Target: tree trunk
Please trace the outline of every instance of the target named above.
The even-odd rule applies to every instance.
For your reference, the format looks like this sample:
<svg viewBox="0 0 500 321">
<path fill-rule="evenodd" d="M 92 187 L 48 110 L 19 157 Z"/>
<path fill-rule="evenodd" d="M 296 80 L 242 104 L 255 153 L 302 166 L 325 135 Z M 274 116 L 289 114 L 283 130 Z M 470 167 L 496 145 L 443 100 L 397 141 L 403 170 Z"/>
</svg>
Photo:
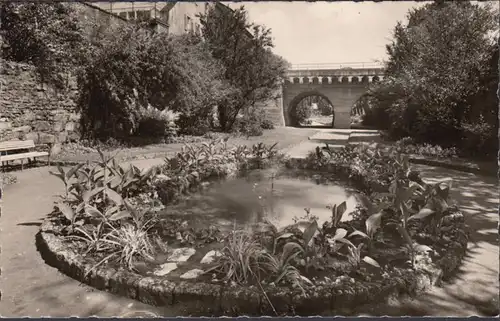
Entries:
<svg viewBox="0 0 500 321">
<path fill-rule="evenodd" d="M 227 129 L 228 120 L 227 109 L 225 105 L 226 104 L 221 104 L 217 106 L 218 112 L 219 123 L 221 131 L 225 132 Z"/>
</svg>

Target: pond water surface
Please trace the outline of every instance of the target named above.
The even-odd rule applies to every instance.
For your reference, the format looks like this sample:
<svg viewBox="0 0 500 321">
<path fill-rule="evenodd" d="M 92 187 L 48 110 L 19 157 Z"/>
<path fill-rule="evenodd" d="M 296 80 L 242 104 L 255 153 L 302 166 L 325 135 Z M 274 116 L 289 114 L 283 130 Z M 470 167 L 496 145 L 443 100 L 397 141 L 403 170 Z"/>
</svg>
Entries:
<svg viewBox="0 0 500 321">
<path fill-rule="evenodd" d="M 310 208 L 310 213 L 318 218 L 318 223 L 322 223 L 331 218 L 331 211 L 325 206 L 333 204 L 347 203 L 347 211 L 343 218 L 344 222 L 350 218 L 349 213 L 353 211 L 357 204 L 354 195 L 356 191 L 339 181 L 327 179 L 322 174 L 291 171 L 264 170 L 260 171 L 254 171 L 244 178 L 233 179 L 213 184 L 199 193 L 192 194 L 177 204 L 167 206 L 166 211 L 167 215 L 183 216 L 192 223 L 201 227 L 217 226 L 221 230 L 243 227 L 261 221 L 265 218 L 271 221 L 278 227 L 283 227 L 294 223 L 294 218 L 303 217 L 306 213 L 304 208 Z"/>
</svg>

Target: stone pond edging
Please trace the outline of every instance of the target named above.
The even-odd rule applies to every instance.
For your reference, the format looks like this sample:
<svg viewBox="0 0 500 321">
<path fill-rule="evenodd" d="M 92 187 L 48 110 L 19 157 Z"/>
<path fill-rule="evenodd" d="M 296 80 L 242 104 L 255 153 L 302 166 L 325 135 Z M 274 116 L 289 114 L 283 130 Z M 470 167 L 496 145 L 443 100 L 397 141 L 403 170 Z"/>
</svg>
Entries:
<svg viewBox="0 0 500 321">
<path fill-rule="evenodd" d="M 158 276 L 145 277 L 124 269 L 118 270 L 112 268 L 98 267 L 86 277 L 84 275 L 94 264 L 85 262 L 85 258 L 63 244 L 61 238 L 53 232 L 57 229 L 52 218 L 48 218 L 43 223 L 36 239 L 37 248 L 46 262 L 72 278 L 101 290 L 104 290 L 140 301 L 144 303 L 159 306 L 178 304 L 196 305 L 213 314 L 224 314 L 275 315 L 274 308 L 277 314 L 296 313 L 304 315 L 329 311 L 348 314 L 353 313 L 358 305 L 380 302 L 403 295 L 413 295 L 421 293 L 437 283 L 440 278 L 448 278 L 461 263 L 467 247 L 467 239 L 457 240 L 454 249 L 450 249 L 439 264 L 447 269 L 432 272 L 416 271 L 410 272 L 402 270 L 395 271 L 390 277 L 379 282 L 362 282 L 347 278 L 342 282 L 318 285 L 303 294 L 299 291 L 287 288 L 265 286 L 265 293 L 257 288 L 185 281 L 174 282 Z M 274 309 L 268 302 L 273 302 Z"/>
<path fill-rule="evenodd" d="M 71 248 L 66 246 L 58 232 L 58 226 L 54 217 L 46 217 L 36 238 L 37 247 L 45 262 L 71 277 L 96 288 L 132 298 L 145 303 L 160 306 L 180 304 L 194 305 L 212 315 L 278 315 L 291 314 L 308 315 L 330 311 L 330 314 L 354 314 L 357 306 L 378 302 L 384 302 L 390 298 L 396 298 L 402 295 L 414 295 L 422 292 L 434 285 L 441 279 L 451 276 L 461 263 L 467 248 L 467 236 L 464 231 L 463 214 L 453 214 L 448 223 L 454 225 L 459 232 L 456 240 L 452 240 L 451 247 L 436 264 L 440 267 L 433 271 L 392 270 L 390 275 L 382 280 L 370 282 L 356 280 L 348 277 L 317 285 L 302 292 L 296 289 L 266 285 L 259 287 L 246 287 L 235 285 L 185 281 L 176 282 L 154 275 L 146 277 L 124 269 L 118 270 L 101 266 L 97 268 L 85 277 L 86 272 L 90 270 L 93 265 Z"/>
<path fill-rule="evenodd" d="M 430 158 L 420 156 L 412 155 L 408 155 L 410 163 L 418 164 L 423 165 L 446 168 L 450 169 L 469 173 L 478 174 L 495 177 L 498 176 L 498 167 L 495 168 L 487 166 L 480 166 L 474 163 L 460 162 Z"/>
</svg>

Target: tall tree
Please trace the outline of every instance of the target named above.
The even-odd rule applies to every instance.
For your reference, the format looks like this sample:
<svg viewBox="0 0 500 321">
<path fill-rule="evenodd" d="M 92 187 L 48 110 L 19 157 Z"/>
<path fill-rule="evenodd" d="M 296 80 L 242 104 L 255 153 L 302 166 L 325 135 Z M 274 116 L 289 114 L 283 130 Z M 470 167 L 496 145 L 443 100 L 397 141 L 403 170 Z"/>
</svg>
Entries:
<svg viewBox="0 0 500 321">
<path fill-rule="evenodd" d="M 395 28 L 393 42 L 387 46 L 388 59 L 386 75 L 387 80 L 381 83 L 371 94 L 380 99 L 373 99 L 387 106 L 392 118 L 392 127 L 398 133 L 415 136 L 420 135 L 422 139 L 437 142 L 441 139 L 455 136 L 459 141 L 463 123 L 469 121 L 469 115 L 472 108 L 471 99 L 491 87 L 487 79 L 497 73 L 497 68 L 491 62 L 496 50 L 494 35 L 498 33 L 498 11 L 487 4 L 474 4 L 468 1 L 451 2 L 437 1 L 408 12 L 408 24 L 398 23 Z M 497 106 L 489 104 L 488 109 L 497 109 Z"/>
<path fill-rule="evenodd" d="M 76 61 L 81 48 L 85 47 L 84 41 L 84 35 L 80 26 L 78 15 L 69 4 L 62 3 L 14 2 L 3 2 L 1 6 L 1 30 L 4 36 L 5 46 L 2 53 L 5 58 L 21 62 L 31 63 L 35 66 L 42 81 L 50 83 L 59 87 L 63 87 L 66 79 L 66 73 L 70 67 L 77 65 Z"/>
<path fill-rule="evenodd" d="M 218 118 L 222 130 L 230 130 L 240 112 L 259 102 L 274 98 L 279 87 L 280 78 L 284 75 L 288 64 L 280 57 L 272 53 L 273 44 L 270 30 L 258 25 L 249 22 L 246 10 L 242 7 L 234 11 L 217 3 L 204 14 L 199 15 L 202 27 L 203 37 L 208 44 L 213 57 L 222 63 L 224 67 L 224 78 L 231 90 L 218 103 Z"/>
</svg>

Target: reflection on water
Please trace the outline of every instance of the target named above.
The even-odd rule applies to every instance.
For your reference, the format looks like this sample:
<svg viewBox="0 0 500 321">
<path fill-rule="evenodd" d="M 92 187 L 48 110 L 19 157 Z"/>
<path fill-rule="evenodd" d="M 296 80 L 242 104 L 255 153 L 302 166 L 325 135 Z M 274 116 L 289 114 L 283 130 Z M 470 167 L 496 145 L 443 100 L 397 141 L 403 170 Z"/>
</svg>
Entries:
<svg viewBox="0 0 500 321">
<path fill-rule="evenodd" d="M 200 221 L 204 224 L 216 224 L 223 227 L 233 228 L 235 224 L 241 226 L 262 221 L 265 217 L 280 227 L 294 223 L 293 218 L 305 216 L 304 208 L 311 208 L 311 215 L 318 217 L 320 224 L 331 218 L 331 212 L 325 206 L 347 201 L 347 214 L 355 209 L 356 203 L 353 192 L 340 184 L 331 183 L 325 184 L 320 183 L 317 177 L 297 178 L 290 172 L 283 172 L 275 177 L 272 170 L 253 172 L 245 178 L 231 180 L 214 185 L 204 192 L 193 195 L 176 205 L 167 206 L 168 214 L 187 215 L 186 219 L 190 218 Z M 348 219 L 350 215 L 345 215 L 344 220 Z"/>
</svg>

